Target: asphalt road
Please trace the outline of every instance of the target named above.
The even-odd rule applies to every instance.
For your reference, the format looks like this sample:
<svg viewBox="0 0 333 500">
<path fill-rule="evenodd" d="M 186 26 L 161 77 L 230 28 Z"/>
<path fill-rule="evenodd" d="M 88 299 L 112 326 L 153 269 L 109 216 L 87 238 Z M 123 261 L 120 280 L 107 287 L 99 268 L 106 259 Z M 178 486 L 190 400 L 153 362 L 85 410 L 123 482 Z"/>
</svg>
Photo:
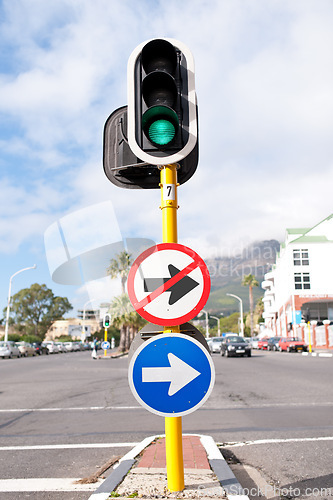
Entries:
<svg viewBox="0 0 333 500">
<path fill-rule="evenodd" d="M 0 360 L 0 497 L 4 500 L 19 500 L 29 498 L 36 500 L 86 500 L 96 486 L 82 485 L 83 491 L 74 491 L 73 480 L 90 476 L 113 456 L 122 455 L 147 436 L 164 433 L 164 419 L 141 408 L 130 392 L 127 380 L 127 358 L 92 360 L 89 351 L 31 358 Z M 283 498 L 296 498 L 299 492 L 303 498 L 330 498 L 323 489 L 332 488 L 333 409 L 333 358 L 313 358 L 291 353 L 254 352 L 252 358 L 227 358 L 213 354 L 216 370 L 216 382 L 213 392 L 203 408 L 183 418 L 183 433 L 209 434 L 221 445 L 221 449 L 244 486 L 252 490 L 252 498 L 258 497 L 258 487 L 262 489 L 268 499 L 283 493 Z M 53 491 L 63 487 L 67 491 Z"/>
</svg>

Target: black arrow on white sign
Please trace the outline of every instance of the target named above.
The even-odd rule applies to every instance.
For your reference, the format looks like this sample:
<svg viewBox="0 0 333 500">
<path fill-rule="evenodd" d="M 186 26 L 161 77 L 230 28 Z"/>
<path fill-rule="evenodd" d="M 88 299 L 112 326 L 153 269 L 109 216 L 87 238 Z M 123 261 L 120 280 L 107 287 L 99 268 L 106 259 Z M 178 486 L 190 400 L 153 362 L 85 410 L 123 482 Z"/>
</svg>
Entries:
<svg viewBox="0 0 333 500">
<path fill-rule="evenodd" d="M 169 299 L 169 305 L 173 305 L 175 303 L 192 290 L 199 285 L 199 283 L 186 275 L 173 285 L 165 291 L 171 292 Z M 171 277 L 165 278 L 144 278 L 144 292 L 152 292 L 161 286 L 167 283 L 170 279 L 176 275 L 181 271 L 171 264 L 169 264 L 168 269 Z"/>
</svg>

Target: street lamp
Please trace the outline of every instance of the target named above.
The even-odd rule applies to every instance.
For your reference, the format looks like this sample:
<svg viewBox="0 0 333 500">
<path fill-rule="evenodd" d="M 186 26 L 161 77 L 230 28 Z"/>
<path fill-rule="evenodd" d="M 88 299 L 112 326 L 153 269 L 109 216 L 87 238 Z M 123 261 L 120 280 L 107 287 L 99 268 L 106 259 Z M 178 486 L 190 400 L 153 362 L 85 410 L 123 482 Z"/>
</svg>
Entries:
<svg viewBox="0 0 333 500">
<path fill-rule="evenodd" d="M 90 303 L 95 301 L 96 300 L 94 297 L 93 299 L 89 299 L 84 305 L 83 310 L 83 317 L 82 326 L 81 339 L 82 341 L 85 340 L 85 322 L 86 310 L 86 306 Z"/>
<path fill-rule="evenodd" d="M 18 274 L 24 271 L 32 269 L 36 269 L 36 263 L 35 265 L 30 267 L 24 268 L 18 271 L 11 276 L 9 282 L 9 289 L 8 294 L 7 311 L 6 319 L 5 332 L 5 336 L 4 341 L 7 342 L 8 340 L 8 327 L 10 310 L 11 292 L 12 279 Z"/>
<path fill-rule="evenodd" d="M 208 316 L 208 312 L 206 310 L 202 310 L 200 314 L 197 316 L 201 316 L 203 312 L 205 315 L 206 332 L 206 338 L 209 338 L 209 329 Z"/>
<path fill-rule="evenodd" d="M 217 320 L 218 328 L 218 336 L 221 336 L 220 323 L 220 318 L 211 315 L 211 319 L 212 318 Z"/>
<path fill-rule="evenodd" d="M 240 312 L 241 330 L 241 336 L 244 337 L 244 331 L 243 314 L 243 302 L 241 298 L 236 295 L 230 293 L 226 293 L 226 295 L 236 298 L 240 303 Z"/>
</svg>

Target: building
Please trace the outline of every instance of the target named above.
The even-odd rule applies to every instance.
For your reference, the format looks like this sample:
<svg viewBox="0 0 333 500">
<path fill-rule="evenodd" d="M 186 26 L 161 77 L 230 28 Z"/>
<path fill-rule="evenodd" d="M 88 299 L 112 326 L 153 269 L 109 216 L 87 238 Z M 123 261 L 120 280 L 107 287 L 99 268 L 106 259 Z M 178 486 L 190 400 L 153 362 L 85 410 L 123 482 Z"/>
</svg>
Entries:
<svg viewBox="0 0 333 500">
<path fill-rule="evenodd" d="M 78 310 L 78 315 L 77 315 L 79 319 L 84 319 L 88 320 L 92 319 L 99 320 L 100 316 L 100 310 L 98 309 L 87 309 L 83 310 Z"/>
<path fill-rule="evenodd" d="M 86 309 L 78 310 L 77 318 L 73 318 L 64 320 L 58 320 L 53 323 L 46 334 L 46 340 L 53 340 L 64 335 L 69 335 L 73 337 L 73 339 L 83 340 L 83 337 L 88 338 L 93 337 L 95 333 L 101 330 L 104 315 L 108 312 L 109 304 L 101 304 L 100 309 Z"/>
<path fill-rule="evenodd" d="M 333 277 L 333 214 L 312 228 L 295 228 L 286 230 L 285 242 L 281 246 L 280 252 L 277 256 L 276 262 L 271 271 L 265 274 L 265 279 L 262 283 L 265 293 L 263 297 L 265 326 L 273 330 L 276 335 L 284 336 L 300 334 L 304 335 L 305 320 L 315 326 L 326 326 L 326 330 L 330 330 L 329 335 L 333 337 Z"/>
<path fill-rule="evenodd" d="M 69 319 L 55 321 L 48 330 L 46 335 L 45 340 L 55 340 L 62 336 L 66 336 L 71 335 L 73 338 L 73 340 L 83 340 L 82 336 L 83 328 L 85 332 L 84 338 L 89 338 L 101 329 L 100 322 L 96 320 L 92 319 L 83 321 L 82 319 L 74 318 Z"/>
</svg>

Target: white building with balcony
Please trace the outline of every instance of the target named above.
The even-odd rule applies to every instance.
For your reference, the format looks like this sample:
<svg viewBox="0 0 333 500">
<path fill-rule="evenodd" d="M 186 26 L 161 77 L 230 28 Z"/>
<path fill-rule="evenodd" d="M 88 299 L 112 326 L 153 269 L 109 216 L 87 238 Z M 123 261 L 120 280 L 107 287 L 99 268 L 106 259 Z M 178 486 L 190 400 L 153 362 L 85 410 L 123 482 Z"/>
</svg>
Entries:
<svg viewBox="0 0 333 500">
<path fill-rule="evenodd" d="M 280 252 L 277 256 L 275 264 L 270 272 L 265 274 L 265 280 L 261 283 L 265 291 L 263 300 L 264 304 L 264 317 L 266 327 L 272 329 L 276 335 L 286 336 L 295 333 L 297 327 L 305 317 L 309 320 L 322 324 L 322 322 L 333 324 L 333 214 L 312 228 L 299 228 L 287 229 L 285 241 L 281 246 Z"/>
</svg>

